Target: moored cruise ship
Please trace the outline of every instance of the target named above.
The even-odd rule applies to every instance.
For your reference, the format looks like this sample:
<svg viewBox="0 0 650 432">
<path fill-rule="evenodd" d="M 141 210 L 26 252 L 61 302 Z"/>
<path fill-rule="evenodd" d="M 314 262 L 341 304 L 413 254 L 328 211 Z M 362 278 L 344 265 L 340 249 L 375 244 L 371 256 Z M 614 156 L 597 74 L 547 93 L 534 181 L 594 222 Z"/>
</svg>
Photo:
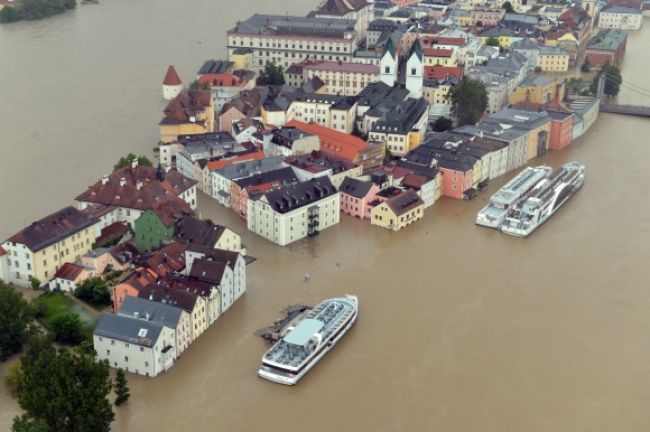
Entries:
<svg viewBox="0 0 650 432">
<path fill-rule="evenodd" d="M 564 165 L 547 178 L 540 181 L 530 192 L 523 201 L 518 204 L 506 218 L 501 228 L 503 233 L 519 236 L 527 236 L 543 223 L 552 215 L 583 185 L 585 176 L 585 166 L 576 162 L 571 162 Z"/>
<path fill-rule="evenodd" d="M 340 339 L 351 327 L 356 320 L 358 312 L 358 300 L 356 296 L 347 295 L 347 296 L 334 298 L 323 301 L 312 310 L 294 327 L 289 329 L 286 335 L 271 347 L 263 357 L 261 366 L 258 372 L 259 376 L 275 382 L 287 385 L 296 384 Z"/>
<path fill-rule="evenodd" d="M 495 193 L 490 199 L 490 203 L 478 213 L 476 220 L 476 224 L 497 229 L 503 222 L 508 212 L 540 181 L 548 177 L 552 173 L 552 168 L 547 166 L 539 166 L 537 167 L 527 167 Z"/>
</svg>

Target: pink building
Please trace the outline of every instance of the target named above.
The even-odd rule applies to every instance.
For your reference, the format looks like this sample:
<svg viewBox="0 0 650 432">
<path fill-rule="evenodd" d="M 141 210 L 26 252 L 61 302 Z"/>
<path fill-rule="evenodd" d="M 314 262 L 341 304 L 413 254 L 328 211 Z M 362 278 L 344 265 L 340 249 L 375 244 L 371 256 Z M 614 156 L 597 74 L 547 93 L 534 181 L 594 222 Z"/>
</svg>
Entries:
<svg viewBox="0 0 650 432">
<path fill-rule="evenodd" d="M 473 170 L 471 166 L 457 161 L 443 161 L 439 161 L 439 165 L 438 167 L 442 174 L 442 192 L 443 196 L 459 199 L 463 199 L 465 192 L 473 187 Z M 440 166 L 444 164 L 446 166 Z"/>
<path fill-rule="evenodd" d="M 340 201 L 341 211 L 346 214 L 363 219 L 369 219 L 371 207 L 369 203 L 376 199 L 379 188 L 376 184 L 369 181 L 363 181 L 350 177 L 346 177 L 343 181 L 339 189 L 340 193 Z"/>
</svg>

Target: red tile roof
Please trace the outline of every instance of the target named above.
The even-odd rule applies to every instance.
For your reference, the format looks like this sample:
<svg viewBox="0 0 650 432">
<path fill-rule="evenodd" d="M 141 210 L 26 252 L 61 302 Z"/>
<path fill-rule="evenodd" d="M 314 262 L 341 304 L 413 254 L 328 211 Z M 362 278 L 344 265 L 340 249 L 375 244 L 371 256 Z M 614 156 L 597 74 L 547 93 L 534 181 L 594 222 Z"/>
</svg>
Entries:
<svg viewBox="0 0 650 432">
<path fill-rule="evenodd" d="M 167 199 L 157 202 L 152 209 L 160 219 L 165 226 L 169 228 L 178 220 L 186 216 L 194 215 L 194 212 L 188 204 L 181 198 L 174 196 L 169 196 Z"/>
<path fill-rule="evenodd" d="M 167 173 L 157 172 L 155 168 L 141 165 L 134 167 L 129 165 L 114 172 L 105 180 L 101 179 L 75 198 L 79 201 L 97 204 L 142 210 L 151 209 L 159 201 L 164 200 L 171 196 L 178 196 L 194 186 L 197 182 L 184 176 L 176 171 L 171 171 Z"/>
<path fill-rule="evenodd" d="M 455 76 L 459 80 L 461 80 L 463 75 L 463 67 L 451 66 L 444 66 L 437 65 L 433 66 L 424 66 L 424 75 L 425 79 L 432 79 L 441 80 L 446 79 L 451 76 Z"/>
<path fill-rule="evenodd" d="M 145 256 L 140 256 L 137 261 L 160 276 L 162 276 L 170 272 L 177 272 L 183 270 L 185 267 L 185 255 L 186 247 L 183 243 L 175 242 L 164 246 L 162 248 L 152 253 Z"/>
<path fill-rule="evenodd" d="M 402 185 L 416 190 L 420 190 L 423 185 L 430 181 L 430 179 L 426 177 L 420 175 L 412 174 L 407 174 L 402 181 Z"/>
<path fill-rule="evenodd" d="M 4 248 L 0 247 L 0 256 L 2 256 L 6 254 L 7 252 Z"/>
<path fill-rule="evenodd" d="M 288 127 L 295 127 L 311 134 L 319 136 L 321 143 L 320 151 L 330 156 L 347 160 L 353 161 L 358 157 L 360 152 L 367 150 L 370 147 L 368 143 L 357 137 L 334 130 L 317 124 L 300 122 L 301 121 L 292 120 L 285 125 Z"/>
<path fill-rule="evenodd" d="M 99 237 L 95 241 L 96 245 L 102 246 L 102 245 L 122 236 L 129 231 L 129 224 L 121 222 L 116 222 L 102 229 Z"/>
<path fill-rule="evenodd" d="M 462 37 L 453 37 L 431 36 L 424 36 L 420 38 L 420 39 L 423 46 L 445 45 L 464 46 L 466 42 L 466 39 Z"/>
<path fill-rule="evenodd" d="M 182 82 L 175 69 L 173 65 L 170 65 L 167 71 L 163 81 L 163 84 L 173 86 L 182 84 Z"/>
<path fill-rule="evenodd" d="M 228 166 L 233 165 L 236 163 L 253 160 L 261 160 L 267 158 L 264 152 L 260 150 L 260 151 L 253 152 L 238 156 L 230 158 L 224 159 L 219 159 L 207 162 L 206 167 L 209 171 L 212 171 L 224 168 Z"/>
<path fill-rule="evenodd" d="M 426 48 L 422 50 L 425 57 L 451 57 L 453 53 L 453 50 L 449 49 L 433 48 Z"/>
<path fill-rule="evenodd" d="M 65 263 L 56 273 L 54 276 L 55 280 L 57 278 L 74 281 L 83 273 L 84 269 L 83 267 L 76 264 L 70 263 Z"/>
<path fill-rule="evenodd" d="M 173 99 L 169 103 L 164 110 L 164 116 L 159 125 L 171 124 L 200 123 L 196 120 L 197 114 L 201 113 L 212 105 L 212 94 L 208 91 L 198 91 L 191 90 L 181 92 Z M 194 121 L 190 120 L 192 116 L 196 119 Z"/>
<path fill-rule="evenodd" d="M 395 215 L 399 216 L 419 206 L 424 205 L 422 200 L 413 190 L 409 190 L 403 192 L 396 196 L 392 197 L 385 201 L 386 205 L 393 211 Z"/>
<path fill-rule="evenodd" d="M 239 87 L 245 82 L 241 78 L 233 74 L 223 73 L 218 74 L 203 74 L 198 80 L 199 85 L 206 85 L 222 87 Z"/>
<path fill-rule="evenodd" d="M 315 64 L 304 66 L 304 69 L 311 70 L 319 70 L 338 72 L 358 73 L 379 74 L 379 68 L 377 65 L 357 63 L 338 61 L 340 62 L 332 61 L 324 61 Z"/>
</svg>

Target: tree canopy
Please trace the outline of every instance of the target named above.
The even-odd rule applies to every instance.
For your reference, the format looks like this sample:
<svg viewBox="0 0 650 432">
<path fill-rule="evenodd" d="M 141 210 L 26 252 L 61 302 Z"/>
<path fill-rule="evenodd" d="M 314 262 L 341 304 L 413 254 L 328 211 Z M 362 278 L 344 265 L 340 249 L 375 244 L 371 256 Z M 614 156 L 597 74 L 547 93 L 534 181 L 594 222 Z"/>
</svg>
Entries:
<svg viewBox="0 0 650 432">
<path fill-rule="evenodd" d="M 622 76 L 620 70 L 617 66 L 608 64 L 603 67 L 593 79 L 590 88 L 591 93 L 596 94 L 598 90 L 598 83 L 601 76 L 605 75 L 604 95 L 611 97 L 618 95 L 622 81 Z"/>
<path fill-rule="evenodd" d="M 446 131 L 452 129 L 453 125 L 453 121 L 450 118 L 442 116 L 437 118 L 433 124 L 433 130 L 436 132 L 441 132 Z"/>
<path fill-rule="evenodd" d="M 122 156 L 119 160 L 114 166 L 114 170 L 117 170 L 121 168 L 130 164 L 133 160 L 137 159 L 139 165 L 148 166 L 153 166 L 152 162 L 145 156 L 137 156 L 130 152 L 127 156 Z"/>
<path fill-rule="evenodd" d="M 500 42 L 498 38 L 494 36 L 491 36 L 486 39 L 486 45 L 498 47 L 500 47 Z"/>
<path fill-rule="evenodd" d="M 21 0 L 14 6 L 5 6 L 0 12 L 0 23 L 6 23 L 24 20 L 36 20 L 48 17 L 53 15 L 62 13 L 68 10 L 76 8 L 76 0 Z"/>
<path fill-rule="evenodd" d="M 115 392 L 116 396 L 115 403 L 116 406 L 122 405 L 123 403 L 127 402 L 130 396 L 126 375 L 123 369 L 118 369 L 116 376 L 115 385 Z"/>
<path fill-rule="evenodd" d="M 114 415 L 108 396 L 111 389 L 111 383 L 107 362 L 96 362 L 92 357 L 78 354 L 66 349 L 56 350 L 52 345 L 51 337 L 42 333 L 33 327 L 26 347 L 26 351 L 21 361 L 22 366 L 18 381 L 18 401 L 26 413 L 26 417 L 14 419 L 14 431 L 42 431 L 35 428 L 39 421 L 45 424 L 47 432 L 62 431 L 86 431 L 109 432 Z M 30 423 L 33 427 L 25 429 Z M 21 428 L 15 427 L 17 423 Z"/>
<path fill-rule="evenodd" d="M 478 122 L 485 111 L 488 103 L 487 92 L 485 86 L 481 81 L 472 79 L 467 77 L 463 77 L 460 83 L 456 86 L 452 87 L 448 95 L 452 103 L 452 112 L 458 120 L 459 127 L 466 124 Z"/>
<path fill-rule="evenodd" d="M 101 277 L 94 277 L 88 279 L 76 288 L 74 292 L 75 297 L 94 305 L 99 306 L 107 305 L 111 303 L 111 298 L 105 282 Z"/>
<path fill-rule="evenodd" d="M 281 85 L 285 83 L 282 67 L 271 62 L 267 62 L 263 71 L 261 71 L 259 76 L 257 80 L 257 85 Z"/>
<path fill-rule="evenodd" d="M 503 3 L 503 9 L 507 12 L 505 13 L 510 13 L 514 12 L 514 9 L 512 3 L 509 1 L 507 1 Z"/>
<path fill-rule="evenodd" d="M 0 361 L 3 361 L 13 354 L 19 352 L 22 348 L 27 336 L 27 328 L 32 319 L 32 310 L 29 304 L 21 294 L 0 281 Z"/>
<path fill-rule="evenodd" d="M 80 317 L 75 313 L 67 311 L 56 316 L 52 319 L 51 325 L 51 329 L 57 342 L 63 343 L 74 344 L 78 342 L 82 339 L 81 331 L 82 329 L 82 325 Z"/>
</svg>

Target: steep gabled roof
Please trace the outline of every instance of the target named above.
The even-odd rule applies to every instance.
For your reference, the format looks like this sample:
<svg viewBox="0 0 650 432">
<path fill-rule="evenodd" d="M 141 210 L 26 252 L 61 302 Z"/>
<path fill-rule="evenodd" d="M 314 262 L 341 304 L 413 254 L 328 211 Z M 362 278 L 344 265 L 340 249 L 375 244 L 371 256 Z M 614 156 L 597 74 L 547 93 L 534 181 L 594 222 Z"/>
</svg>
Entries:
<svg viewBox="0 0 650 432">
<path fill-rule="evenodd" d="M 173 65 L 170 65 L 167 71 L 163 81 L 163 85 L 174 86 L 183 84 Z"/>
</svg>

